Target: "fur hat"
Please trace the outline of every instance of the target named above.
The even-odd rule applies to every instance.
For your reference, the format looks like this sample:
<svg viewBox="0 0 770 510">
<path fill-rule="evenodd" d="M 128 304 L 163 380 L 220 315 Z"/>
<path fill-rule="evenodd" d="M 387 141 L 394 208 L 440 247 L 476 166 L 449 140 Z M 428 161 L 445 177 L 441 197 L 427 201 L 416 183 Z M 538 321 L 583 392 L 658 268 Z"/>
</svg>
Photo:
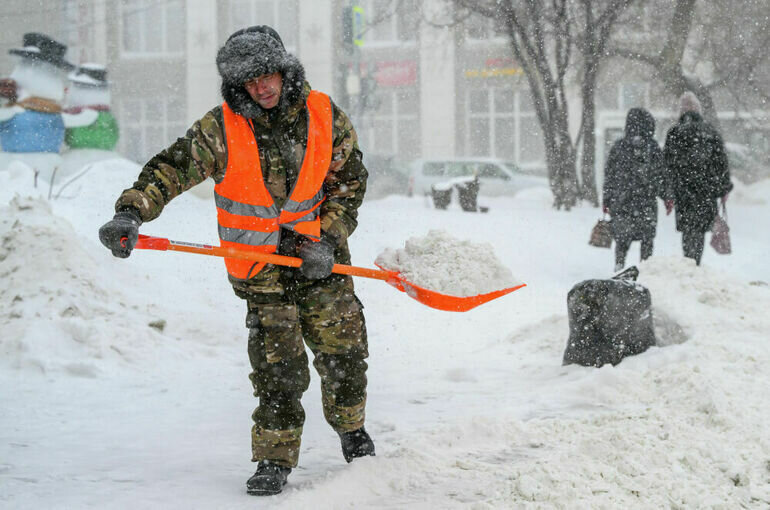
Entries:
<svg viewBox="0 0 770 510">
<path fill-rule="evenodd" d="M 681 95 L 679 99 L 680 109 L 680 116 L 688 112 L 694 112 L 702 115 L 702 107 L 700 102 L 696 95 L 691 91 L 686 91 Z"/>
<path fill-rule="evenodd" d="M 301 95 L 305 76 L 304 68 L 296 57 L 287 53 L 279 36 L 271 27 L 262 25 L 240 30 L 231 35 L 223 46 L 218 52 L 216 61 L 218 70 L 222 79 L 221 92 L 224 99 L 233 111 L 248 118 L 254 118 L 265 112 L 251 97 L 243 86 L 244 82 L 256 77 L 277 72 L 281 73 L 283 81 L 279 107 L 283 108 L 296 102 Z"/>
</svg>

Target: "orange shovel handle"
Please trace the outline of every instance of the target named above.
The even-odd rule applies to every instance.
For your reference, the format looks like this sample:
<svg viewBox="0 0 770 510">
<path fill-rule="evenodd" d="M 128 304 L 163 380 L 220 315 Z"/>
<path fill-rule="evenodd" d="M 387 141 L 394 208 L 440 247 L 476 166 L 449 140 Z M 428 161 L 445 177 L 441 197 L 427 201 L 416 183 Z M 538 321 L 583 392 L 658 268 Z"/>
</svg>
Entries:
<svg viewBox="0 0 770 510">
<path fill-rule="evenodd" d="M 300 267 L 302 263 L 301 258 L 280 255 L 269 253 L 252 252 L 230 247 L 222 247 L 174 241 L 164 238 L 142 235 L 140 233 L 135 249 L 148 249 L 164 251 L 169 250 L 213 256 L 253 260 L 277 265 L 293 267 Z M 332 273 L 357 276 L 387 281 L 392 280 L 396 272 L 387 271 L 340 264 L 333 264 Z"/>
</svg>

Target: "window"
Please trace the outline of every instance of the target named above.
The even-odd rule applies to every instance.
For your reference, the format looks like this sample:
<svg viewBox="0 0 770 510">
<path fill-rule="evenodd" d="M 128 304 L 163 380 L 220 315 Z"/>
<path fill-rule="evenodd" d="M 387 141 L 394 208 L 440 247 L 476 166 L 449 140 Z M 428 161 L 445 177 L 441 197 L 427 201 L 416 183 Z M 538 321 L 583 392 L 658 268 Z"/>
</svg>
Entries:
<svg viewBox="0 0 770 510">
<path fill-rule="evenodd" d="M 390 2 L 381 0 L 362 0 L 357 3 L 363 8 L 367 24 L 364 33 L 364 45 L 369 46 L 381 46 L 400 45 L 406 43 L 415 43 L 420 21 L 420 3 L 416 0 L 403 0 Z"/>
<path fill-rule="evenodd" d="M 511 178 L 504 171 L 497 166 L 492 164 L 483 164 L 478 167 L 478 176 L 480 177 L 496 179 L 504 180 L 508 180 Z"/>
<path fill-rule="evenodd" d="M 514 91 L 509 87 L 471 88 L 468 93 L 468 155 L 473 156 L 492 156 L 510 159 L 513 155 L 514 119 Z"/>
<path fill-rule="evenodd" d="M 65 12 L 65 22 L 69 28 L 66 33 L 67 35 L 67 44 L 69 48 L 69 60 L 75 63 L 82 62 L 92 62 L 97 61 L 95 54 L 95 49 L 97 44 L 94 28 L 97 24 L 93 5 L 80 2 L 76 0 L 67 0 Z"/>
<path fill-rule="evenodd" d="M 524 168 L 541 167 L 545 166 L 545 153 L 544 140 L 540 124 L 536 115 L 534 102 L 529 90 L 523 90 L 518 93 L 517 102 L 518 112 L 516 116 L 517 123 L 516 130 L 518 134 L 517 141 L 515 162 Z"/>
<path fill-rule="evenodd" d="M 367 112 L 356 125 L 362 147 L 366 150 L 378 154 L 397 154 L 406 158 L 414 158 L 419 156 L 420 150 L 420 130 L 418 93 L 411 89 L 391 89 L 379 88 L 377 92 L 377 109 L 373 112 Z"/>
<path fill-rule="evenodd" d="M 456 162 L 452 163 L 449 163 L 447 167 L 447 177 L 465 177 L 473 175 L 475 169 L 473 163 L 461 163 Z"/>
<path fill-rule="evenodd" d="M 121 152 L 138 162 L 143 163 L 183 135 L 187 127 L 184 120 L 184 98 L 172 97 L 165 98 L 151 97 L 125 99 L 120 103 L 119 118 L 121 133 Z"/>
<path fill-rule="evenodd" d="M 493 19 L 476 14 L 472 14 L 464 21 L 463 26 L 465 37 L 471 42 L 487 41 L 491 39 L 499 39 L 507 37 L 507 29 L 500 18 Z"/>
<path fill-rule="evenodd" d="M 278 32 L 287 51 L 291 53 L 297 53 L 298 29 L 298 6 L 296 0 L 231 0 L 229 11 L 229 26 L 228 35 L 238 30 L 256 25 L 267 25 L 273 28 Z"/>
<path fill-rule="evenodd" d="M 622 111 L 626 111 L 631 108 L 636 107 L 642 107 L 646 108 L 648 104 L 649 88 L 649 84 L 638 82 L 636 83 L 621 83 L 619 86 L 619 109 Z"/>
<path fill-rule="evenodd" d="M 476 87 L 467 91 L 466 140 L 466 155 L 471 156 L 494 157 L 515 162 L 524 167 L 542 165 L 544 161 L 544 148 L 540 128 L 534 110 L 530 95 L 527 90 L 516 91 L 511 87 L 494 87 L 484 88 Z"/>
<path fill-rule="evenodd" d="M 168 0 L 160 3 L 155 0 L 135 0 L 129 3 L 121 4 L 122 56 L 164 55 L 171 56 L 179 56 L 184 54 L 185 46 L 185 33 L 184 2 L 180 0 Z"/>
</svg>

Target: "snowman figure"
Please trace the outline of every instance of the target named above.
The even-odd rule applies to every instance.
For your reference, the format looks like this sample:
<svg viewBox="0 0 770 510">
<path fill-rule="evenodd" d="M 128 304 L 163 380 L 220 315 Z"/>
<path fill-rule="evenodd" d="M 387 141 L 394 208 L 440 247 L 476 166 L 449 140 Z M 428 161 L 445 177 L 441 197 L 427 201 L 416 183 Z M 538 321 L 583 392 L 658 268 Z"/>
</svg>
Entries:
<svg viewBox="0 0 770 510">
<path fill-rule="evenodd" d="M 0 109 L 0 144 L 4 152 L 29 153 L 58 153 L 64 139 L 65 129 L 61 114 L 64 95 L 64 73 L 75 67 L 64 59 L 67 46 L 42 33 L 26 33 L 23 37 L 23 48 L 12 48 L 8 53 L 20 57 L 9 79 L 0 81 L 0 95 L 3 99 Z"/>
<path fill-rule="evenodd" d="M 66 128 L 65 141 L 68 146 L 73 149 L 90 149 L 113 150 L 118 140 L 118 126 L 115 118 L 110 110 L 110 93 L 106 70 L 103 65 L 88 63 L 80 66 L 77 70 L 68 76 L 69 81 L 65 101 L 65 107 L 62 117 Z"/>
</svg>

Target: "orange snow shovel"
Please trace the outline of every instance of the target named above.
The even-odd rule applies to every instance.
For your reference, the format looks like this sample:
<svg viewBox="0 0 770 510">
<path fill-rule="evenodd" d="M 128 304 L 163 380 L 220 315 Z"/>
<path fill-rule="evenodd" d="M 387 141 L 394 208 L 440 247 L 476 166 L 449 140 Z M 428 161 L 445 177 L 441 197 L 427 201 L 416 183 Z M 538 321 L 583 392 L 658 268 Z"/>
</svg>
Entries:
<svg viewBox="0 0 770 510">
<path fill-rule="evenodd" d="M 340 264 L 334 264 L 332 271 L 334 273 L 382 280 L 416 300 L 425 305 L 439 310 L 461 312 L 470 310 L 480 305 L 524 287 L 524 284 L 487 293 L 473 296 L 455 296 L 444 294 L 421 287 L 406 280 L 399 272 L 382 269 L 372 269 Z M 174 241 L 164 238 L 140 235 L 135 248 L 166 251 L 170 250 L 214 256 L 254 260 L 282 266 L 299 267 L 303 259 L 273 254 L 248 252 L 238 249 Z"/>
</svg>

